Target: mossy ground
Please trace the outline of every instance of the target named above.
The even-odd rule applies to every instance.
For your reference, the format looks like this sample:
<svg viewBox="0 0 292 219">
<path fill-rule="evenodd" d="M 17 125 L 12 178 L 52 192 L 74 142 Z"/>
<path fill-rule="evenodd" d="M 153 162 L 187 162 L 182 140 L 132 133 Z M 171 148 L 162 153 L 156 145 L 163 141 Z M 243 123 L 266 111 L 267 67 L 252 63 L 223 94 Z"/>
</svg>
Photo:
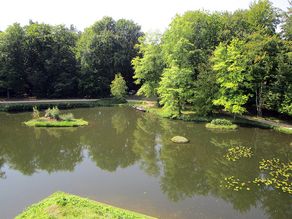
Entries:
<svg viewBox="0 0 292 219">
<path fill-rule="evenodd" d="M 175 143 L 179 143 L 184 144 L 182 143 L 187 143 L 190 141 L 188 139 L 182 136 L 173 136 L 175 137 L 171 138 L 171 141 Z"/>
<path fill-rule="evenodd" d="M 41 118 L 39 119 L 33 119 L 23 123 L 26 125 L 32 127 L 75 127 L 88 125 L 88 122 L 82 119 L 73 119 L 69 121 L 60 120 L 62 121 L 54 120 L 50 120 Z"/>
<path fill-rule="evenodd" d="M 33 219 L 37 218 L 46 219 L 69 219 L 73 218 L 100 219 L 155 219 L 152 217 L 148 216 L 115 207 L 77 196 L 61 192 L 57 192 L 45 199 L 40 202 L 29 207 L 23 212 L 20 215 L 16 216 L 16 219 Z"/>
</svg>

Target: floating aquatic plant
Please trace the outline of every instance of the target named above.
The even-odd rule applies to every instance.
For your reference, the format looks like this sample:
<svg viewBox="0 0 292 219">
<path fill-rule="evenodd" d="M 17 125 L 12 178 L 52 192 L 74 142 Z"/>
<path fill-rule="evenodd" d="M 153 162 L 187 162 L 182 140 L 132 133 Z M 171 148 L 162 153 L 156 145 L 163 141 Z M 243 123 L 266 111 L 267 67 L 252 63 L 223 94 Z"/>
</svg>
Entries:
<svg viewBox="0 0 292 219">
<path fill-rule="evenodd" d="M 240 181 L 239 179 L 234 177 L 235 176 L 230 176 L 232 177 L 226 177 L 224 178 L 224 182 L 221 183 L 221 187 L 225 187 L 224 188 L 236 191 L 247 190 L 249 191 L 250 189 L 249 184 L 252 182 L 248 181 L 247 183 L 245 182 Z"/>
<path fill-rule="evenodd" d="M 235 161 L 241 158 L 250 158 L 252 155 L 252 151 L 250 147 L 239 146 L 235 146 L 228 149 L 228 152 L 224 156 L 227 160 L 231 161 Z"/>
<path fill-rule="evenodd" d="M 274 159 L 268 160 L 263 159 L 259 164 L 259 169 L 260 169 L 262 173 L 262 177 L 261 178 L 257 178 L 253 181 L 258 185 L 260 185 L 264 184 L 264 185 L 273 187 L 281 190 L 290 194 L 292 194 L 292 162 L 284 163 L 282 162 L 278 159 L 272 158 Z"/>
</svg>

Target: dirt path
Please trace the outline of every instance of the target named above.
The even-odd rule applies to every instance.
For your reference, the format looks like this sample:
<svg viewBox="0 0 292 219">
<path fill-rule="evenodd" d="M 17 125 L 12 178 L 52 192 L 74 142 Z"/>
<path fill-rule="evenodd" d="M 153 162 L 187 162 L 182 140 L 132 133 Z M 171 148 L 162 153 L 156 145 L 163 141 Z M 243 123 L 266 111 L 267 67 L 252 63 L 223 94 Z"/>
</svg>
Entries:
<svg viewBox="0 0 292 219">
<path fill-rule="evenodd" d="M 278 121 L 280 122 L 275 121 L 260 117 L 255 117 L 249 116 L 243 115 L 245 116 L 237 116 L 238 118 L 245 119 L 250 121 L 254 121 L 262 123 L 267 125 L 279 127 L 283 127 L 288 128 L 292 130 L 292 124 L 284 121 Z"/>
</svg>

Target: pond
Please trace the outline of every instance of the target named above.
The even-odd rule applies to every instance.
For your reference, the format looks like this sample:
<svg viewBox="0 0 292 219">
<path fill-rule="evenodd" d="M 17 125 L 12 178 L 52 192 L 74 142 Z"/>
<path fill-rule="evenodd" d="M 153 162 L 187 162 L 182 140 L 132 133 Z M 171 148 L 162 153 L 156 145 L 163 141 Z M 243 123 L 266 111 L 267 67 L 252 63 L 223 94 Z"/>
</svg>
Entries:
<svg viewBox="0 0 292 219">
<path fill-rule="evenodd" d="M 76 128 L 35 128 L 23 126 L 22 122 L 31 119 L 31 113 L 22 113 L 12 114 L 0 113 L 0 219 L 12 218 L 30 205 L 42 199 L 56 191 L 62 191 L 82 196 L 119 207 L 136 211 L 161 218 L 204 218 L 208 219 L 227 218 L 292 218 L 292 202 L 291 195 L 273 187 L 261 185 L 250 185 L 250 188 L 237 191 L 226 187 L 226 178 L 233 177 L 245 182 L 249 182 L 262 175 L 259 169 L 259 162 L 263 159 L 277 158 L 284 162 L 291 161 L 292 136 L 279 133 L 270 130 L 242 127 L 235 131 L 222 132 L 206 130 L 205 124 L 170 120 L 158 118 L 154 115 L 140 112 L 128 107 L 102 107 L 96 108 L 69 110 L 78 118 L 83 118 L 89 122 L 89 126 Z M 227 149 L 233 146 L 243 146 L 251 148 L 252 154 L 250 158 L 244 157 L 234 161 L 226 160 Z M 190 144 L 174 144 L 169 140 L 176 135 L 181 135 L 186 137 L 190 140 Z"/>
</svg>

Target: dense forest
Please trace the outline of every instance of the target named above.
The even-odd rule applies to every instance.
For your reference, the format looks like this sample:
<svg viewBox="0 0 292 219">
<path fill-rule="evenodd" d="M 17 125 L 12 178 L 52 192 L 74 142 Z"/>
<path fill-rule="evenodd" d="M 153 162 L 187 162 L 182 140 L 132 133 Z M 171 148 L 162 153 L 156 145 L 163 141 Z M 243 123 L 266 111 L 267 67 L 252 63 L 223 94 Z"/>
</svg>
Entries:
<svg viewBox="0 0 292 219">
<path fill-rule="evenodd" d="M 261 116 L 263 109 L 292 116 L 292 3 L 286 12 L 276 8 L 267 0 L 259 0 L 251 3 L 249 9 L 230 12 L 189 11 L 183 14 L 175 16 L 164 33 L 143 33 L 139 25 L 130 20 L 121 19 L 116 21 L 106 16 L 81 32 L 77 31 L 73 26 L 69 28 L 61 25 L 55 26 L 31 22 L 23 27 L 18 24 L 11 25 L 4 32 L 0 32 L 0 96 L 32 96 L 50 98 L 83 97 L 104 97 L 110 95 L 110 85 L 116 74 L 120 73 L 125 80 L 129 90 L 137 90 L 139 95 L 143 95 L 147 97 L 156 96 L 168 116 L 178 117 L 185 108 L 191 109 L 199 114 L 206 115 L 217 109 L 222 109 L 235 114 L 241 114 L 247 111 L 256 113 Z"/>
<path fill-rule="evenodd" d="M 143 35 L 140 26 L 129 20 L 121 19 L 116 21 L 109 17 L 105 17 L 83 31 L 82 33 L 78 31 L 72 26 L 68 28 L 62 25 L 58 25 L 54 26 L 46 24 L 41 24 L 30 21 L 29 25 L 22 27 L 16 23 L 8 27 L 5 31 L 0 33 L 0 95 L 9 97 L 14 96 L 32 96 L 46 98 L 89 97 L 103 97 L 109 95 L 111 81 L 115 78 L 115 73 L 120 72 L 127 81 L 128 88 L 133 89 L 137 87 L 133 82 L 133 69 L 131 65 L 131 60 L 138 55 L 134 45 L 138 43 L 138 38 Z"/>
</svg>

